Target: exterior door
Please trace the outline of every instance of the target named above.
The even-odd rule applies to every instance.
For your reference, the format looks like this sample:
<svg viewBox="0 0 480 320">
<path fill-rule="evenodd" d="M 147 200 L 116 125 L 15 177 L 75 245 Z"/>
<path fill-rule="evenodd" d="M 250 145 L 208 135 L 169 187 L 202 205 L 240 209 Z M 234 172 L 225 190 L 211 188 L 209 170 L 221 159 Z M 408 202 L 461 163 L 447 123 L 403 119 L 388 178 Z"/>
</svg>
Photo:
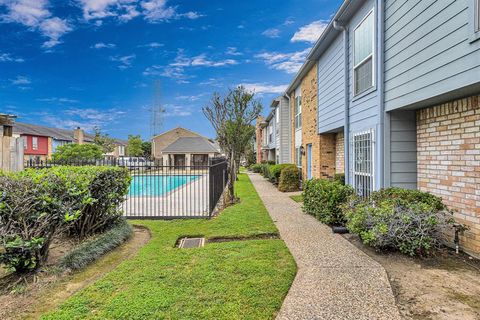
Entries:
<svg viewBox="0 0 480 320">
<path fill-rule="evenodd" d="M 308 180 L 312 179 L 312 144 L 307 144 L 307 178 Z"/>
</svg>

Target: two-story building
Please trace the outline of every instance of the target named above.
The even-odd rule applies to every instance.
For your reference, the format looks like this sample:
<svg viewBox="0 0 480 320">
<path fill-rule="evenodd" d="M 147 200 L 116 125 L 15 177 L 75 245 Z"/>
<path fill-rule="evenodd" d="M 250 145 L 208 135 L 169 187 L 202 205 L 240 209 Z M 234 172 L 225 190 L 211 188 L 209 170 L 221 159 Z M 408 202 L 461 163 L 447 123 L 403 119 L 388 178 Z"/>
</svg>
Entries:
<svg viewBox="0 0 480 320">
<path fill-rule="evenodd" d="M 361 195 L 368 196 L 372 191 L 391 186 L 420 189 L 442 197 L 449 207 L 457 211 L 455 219 L 470 226 L 460 243 L 467 252 L 480 254 L 480 0 L 443 1 L 345 0 L 309 54 L 306 61 L 285 93 L 290 99 L 295 163 L 302 168 L 305 177 L 331 177 L 334 173 L 345 171 L 346 181 Z M 311 113 L 316 113 L 315 121 L 311 120 Z M 316 135 L 310 131 L 316 126 Z"/>
</svg>

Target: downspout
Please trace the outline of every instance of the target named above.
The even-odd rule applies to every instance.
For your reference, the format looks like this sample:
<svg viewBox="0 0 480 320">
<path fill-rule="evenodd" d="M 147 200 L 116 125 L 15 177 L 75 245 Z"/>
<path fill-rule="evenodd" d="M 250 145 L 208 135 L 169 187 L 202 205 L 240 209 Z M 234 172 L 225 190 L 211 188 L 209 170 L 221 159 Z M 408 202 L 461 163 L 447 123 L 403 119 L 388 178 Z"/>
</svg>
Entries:
<svg viewBox="0 0 480 320">
<path fill-rule="evenodd" d="M 284 95 L 288 100 L 288 122 L 290 126 L 292 123 L 291 115 L 292 113 L 290 109 L 291 107 L 291 95 L 289 95 L 286 91 Z M 293 138 L 292 131 L 294 130 L 290 129 L 289 132 L 289 148 L 288 153 L 289 151 L 289 157 L 292 156 L 292 149 L 291 149 L 294 137 Z M 293 159 L 289 159 L 292 160 L 288 162 L 294 163 Z"/>
<path fill-rule="evenodd" d="M 377 19 L 378 23 L 377 32 L 377 62 L 377 92 L 379 111 L 379 136 L 378 134 L 379 152 L 379 188 L 385 188 L 385 123 L 385 118 L 387 115 L 385 114 L 384 97 L 384 0 L 377 0 Z"/>
<path fill-rule="evenodd" d="M 349 80 L 349 45 L 348 28 L 344 25 L 341 24 L 338 20 L 334 20 L 333 25 L 334 29 L 342 32 L 344 41 L 344 58 L 345 72 L 344 76 L 345 82 L 345 95 L 344 126 L 344 162 L 345 180 L 348 185 L 350 178 L 350 143 L 349 124 L 350 120 L 349 107 L 350 101 Z"/>
</svg>

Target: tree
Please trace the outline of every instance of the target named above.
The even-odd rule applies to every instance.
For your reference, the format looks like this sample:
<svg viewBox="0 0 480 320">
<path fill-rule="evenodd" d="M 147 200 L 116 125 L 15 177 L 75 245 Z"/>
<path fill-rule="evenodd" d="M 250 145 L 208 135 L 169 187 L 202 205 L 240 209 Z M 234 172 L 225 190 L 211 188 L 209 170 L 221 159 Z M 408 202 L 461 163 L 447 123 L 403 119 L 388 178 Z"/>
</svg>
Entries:
<svg viewBox="0 0 480 320">
<path fill-rule="evenodd" d="M 142 147 L 143 155 L 145 158 L 149 158 L 151 157 L 152 149 L 152 143 L 149 141 L 146 141 L 142 142 Z"/>
<path fill-rule="evenodd" d="M 142 156 L 143 155 L 142 142 L 140 135 L 129 135 L 128 137 L 127 152 L 129 156 L 138 157 Z"/>
<path fill-rule="evenodd" d="M 115 139 L 111 138 L 108 134 L 103 134 L 102 135 L 101 130 L 98 126 L 94 128 L 95 135 L 94 139 L 94 143 L 102 148 L 103 154 L 105 154 L 113 152 L 115 148 Z"/>
<path fill-rule="evenodd" d="M 53 160 L 61 162 L 64 161 L 68 162 L 71 161 L 91 161 L 96 160 L 103 159 L 103 151 L 101 147 L 95 144 L 85 144 L 81 145 L 72 143 L 58 147 L 52 155 Z"/>
<path fill-rule="evenodd" d="M 254 140 L 252 139 L 247 145 L 245 151 L 245 158 L 247 165 L 248 166 L 252 165 L 256 163 L 256 157 L 254 147 Z"/>
<path fill-rule="evenodd" d="M 214 93 L 211 101 L 211 105 L 207 106 L 202 109 L 205 116 L 209 120 L 216 132 L 218 143 L 226 155 L 228 163 L 228 176 L 229 180 L 228 184 L 226 200 L 228 204 L 234 203 L 238 200 L 235 195 L 234 186 L 237 176 L 237 170 L 242 155 L 244 154 L 246 147 L 253 137 L 255 133 L 255 127 L 250 124 L 258 117 L 263 107 L 260 102 L 254 98 L 254 93 L 247 91 L 243 86 L 239 86 L 231 91 L 225 97 L 221 97 L 218 93 Z"/>
</svg>

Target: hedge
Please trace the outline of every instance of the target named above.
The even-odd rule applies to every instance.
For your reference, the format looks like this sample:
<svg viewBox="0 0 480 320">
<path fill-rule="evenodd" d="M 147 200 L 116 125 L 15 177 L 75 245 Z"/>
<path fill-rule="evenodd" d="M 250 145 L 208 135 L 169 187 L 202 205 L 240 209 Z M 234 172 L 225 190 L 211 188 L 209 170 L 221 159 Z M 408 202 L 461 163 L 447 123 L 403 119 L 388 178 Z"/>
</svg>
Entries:
<svg viewBox="0 0 480 320">
<path fill-rule="evenodd" d="M 369 199 L 352 198 L 345 208 L 345 214 L 348 221 L 347 228 L 352 232 L 358 234 L 364 243 L 379 250 L 396 250 L 409 255 L 427 255 L 444 241 L 444 232 L 453 227 L 454 222 L 452 213 L 448 211 L 440 198 L 433 195 L 416 190 L 410 190 L 395 188 L 389 188 L 372 193 Z"/>
<path fill-rule="evenodd" d="M 51 241 L 54 235 L 64 231 L 73 236 L 82 238 L 95 233 L 105 231 L 121 219 L 121 212 L 118 208 L 128 190 L 130 179 L 127 169 L 112 167 L 70 167 L 66 166 L 43 169 L 30 169 L 17 173 L 0 176 L 0 188 L 2 192 L 0 196 L 0 262 L 19 273 L 31 271 L 39 267 L 46 259 Z"/>
<path fill-rule="evenodd" d="M 296 165 L 292 164 L 277 164 L 275 165 L 268 166 L 269 174 L 269 180 L 273 183 L 278 184 L 280 179 L 281 171 L 288 167 L 292 167 L 297 168 Z"/>
<path fill-rule="evenodd" d="M 355 192 L 351 186 L 345 185 L 337 181 L 332 181 L 324 179 L 307 180 L 304 185 L 303 198 L 303 211 L 314 216 L 322 222 L 329 225 L 342 226 L 346 224 L 346 219 L 343 214 L 341 206 L 347 202 L 348 198 Z"/>
</svg>

